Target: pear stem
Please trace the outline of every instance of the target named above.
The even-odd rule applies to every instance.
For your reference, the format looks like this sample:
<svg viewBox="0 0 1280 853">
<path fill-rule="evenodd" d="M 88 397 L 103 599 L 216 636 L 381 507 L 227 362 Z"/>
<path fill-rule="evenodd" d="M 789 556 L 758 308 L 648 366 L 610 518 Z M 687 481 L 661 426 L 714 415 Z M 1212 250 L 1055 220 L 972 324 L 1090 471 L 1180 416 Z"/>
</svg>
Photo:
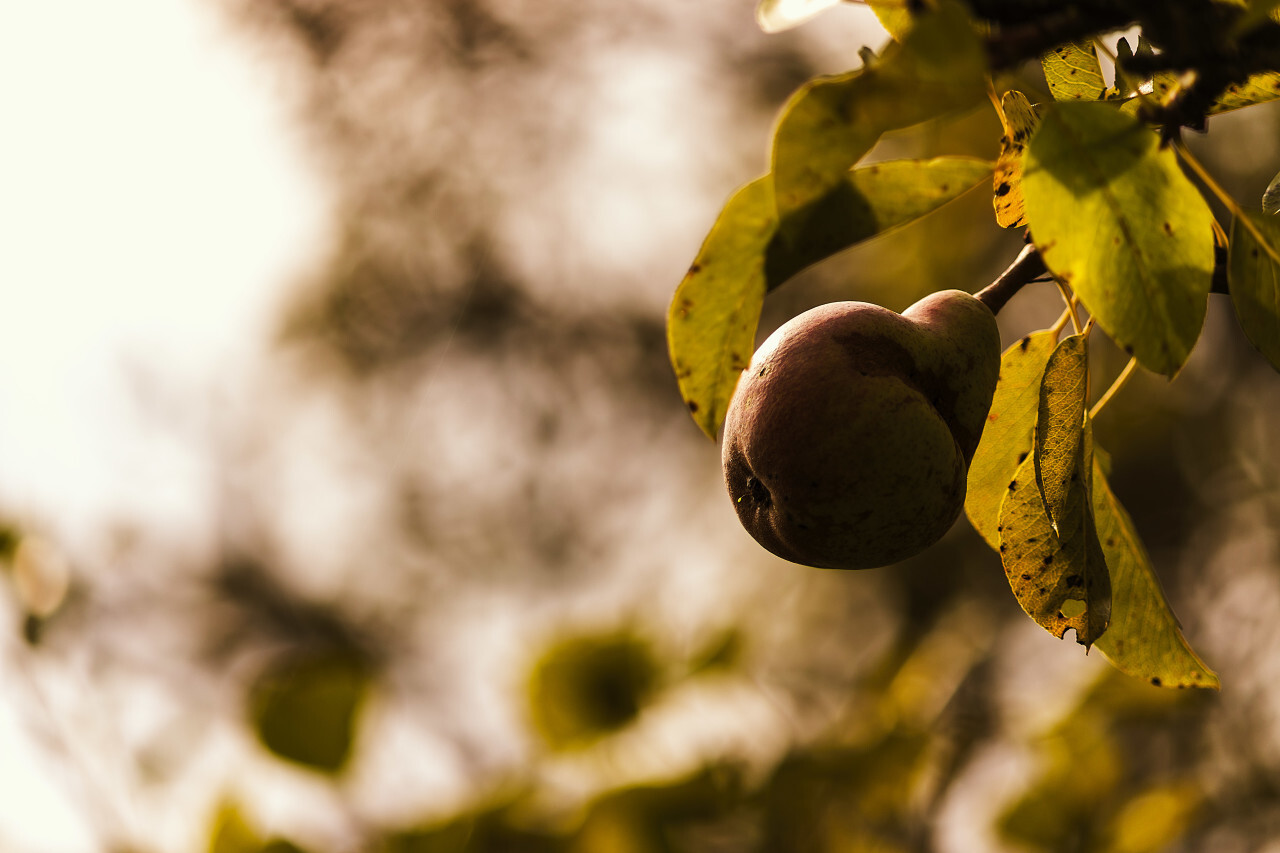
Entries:
<svg viewBox="0 0 1280 853">
<path fill-rule="evenodd" d="M 997 314 L 1022 287 L 1047 272 L 1046 268 L 1041 257 L 1033 244 L 1028 243 L 1006 270 L 989 285 L 977 293 L 974 297 L 986 305 L 993 314 Z"/>
</svg>

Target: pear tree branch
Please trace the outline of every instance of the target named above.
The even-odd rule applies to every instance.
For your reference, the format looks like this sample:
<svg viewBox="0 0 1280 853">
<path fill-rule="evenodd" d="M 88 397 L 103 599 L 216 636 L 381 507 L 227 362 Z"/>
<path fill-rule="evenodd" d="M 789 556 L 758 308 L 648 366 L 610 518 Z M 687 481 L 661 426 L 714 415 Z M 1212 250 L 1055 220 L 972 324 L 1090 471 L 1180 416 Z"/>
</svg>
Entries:
<svg viewBox="0 0 1280 853">
<path fill-rule="evenodd" d="M 977 293 L 975 297 L 986 305 L 993 314 L 997 314 L 1016 293 L 1024 286 L 1047 272 L 1046 268 L 1041 257 L 1033 244 L 1027 243 L 1009 267 L 989 285 Z"/>
</svg>

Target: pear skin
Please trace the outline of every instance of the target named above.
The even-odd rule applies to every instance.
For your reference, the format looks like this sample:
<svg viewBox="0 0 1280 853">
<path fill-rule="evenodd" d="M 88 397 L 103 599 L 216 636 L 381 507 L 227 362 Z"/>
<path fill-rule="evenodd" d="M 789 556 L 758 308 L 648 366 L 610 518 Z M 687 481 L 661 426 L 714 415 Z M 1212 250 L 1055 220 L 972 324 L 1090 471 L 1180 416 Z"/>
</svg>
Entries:
<svg viewBox="0 0 1280 853">
<path fill-rule="evenodd" d="M 901 314 L 861 302 L 837 302 L 811 309 L 784 324 L 760 346 L 739 381 L 727 413 L 722 455 L 726 485 L 742 524 L 763 547 L 786 560 L 821 568 L 859 569 L 889 565 L 916 554 L 943 537 L 963 508 L 968 464 L 980 438 L 998 377 L 1001 344 L 995 318 L 986 306 L 962 290 L 934 292 Z"/>
</svg>

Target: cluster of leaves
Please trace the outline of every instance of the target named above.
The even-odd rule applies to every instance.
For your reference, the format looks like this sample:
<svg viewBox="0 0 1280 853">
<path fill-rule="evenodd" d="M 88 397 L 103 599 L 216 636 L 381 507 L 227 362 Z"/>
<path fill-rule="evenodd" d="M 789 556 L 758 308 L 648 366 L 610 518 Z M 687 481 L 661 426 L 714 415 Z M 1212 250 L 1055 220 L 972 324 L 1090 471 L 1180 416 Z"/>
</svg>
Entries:
<svg viewBox="0 0 1280 853">
<path fill-rule="evenodd" d="M 1039 104 L 1017 89 L 1000 94 L 996 46 L 1016 41 L 1012 25 L 1003 40 L 999 21 L 974 22 L 976 7 L 943 0 L 919 11 L 870 2 L 894 39 L 879 57 L 864 49 L 862 68 L 805 83 L 786 104 L 774 131 L 771 170 L 732 195 L 673 297 L 667 325 L 671 358 L 686 404 L 703 432 L 715 439 L 742 368 L 749 362 L 765 296 L 801 270 L 861 241 L 909 223 L 990 178 L 996 224 L 1027 229 L 1027 239 L 1063 293 L 1067 313 L 1055 327 L 1026 335 L 1002 357 L 1001 378 L 982 443 L 971 465 L 966 511 L 974 526 L 1001 556 L 1012 589 L 1027 615 L 1058 638 L 1071 628 L 1081 644 L 1098 647 L 1118 669 L 1160 686 L 1217 686 L 1218 680 L 1185 642 L 1130 518 L 1108 485 L 1105 453 L 1093 443 L 1091 420 L 1103 400 L 1089 404 L 1089 337 L 1100 329 L 1134 358 L 1120 382 L 1137 366 L 1172 378 L 1182 368 L 1200 335 L 1211 289 L 1228 289 L 1244 334 L 1280 370 L 1280 221 L 1280 177 L 1268 188 L 1258 212 L 1228 197 L 1179 140 L 1169 116 L 1186 117 L 1191 104 L 1205 103 L 1191 121 L 1280 98 L 1280 64 L 1265 65 L 1280 42 L 1273 2 L 1231 2 L 1203 13 L 1200 3 L 1153 12 L 1135 1 L 1139 22 L 1165 40 L 1119 41 L 1115 85 L 1107 86 L 1098 57 L 1100 34 L 1132 19 L 1099 17 L 1099 31 L 1049 49 L 1040 59 L 1050 97 Z M 1005 130 L 996 163 L 957 157 L 861 164 L 883 134 L 976 106 L 989 97 Z M 835 2 L 762 0 L 757 15 L 767 31 L 792 26 Z M 1213 22 L 1209 47 L 1196 53 L 1197 66 L 1182 59 L 1198 14 Z M 1190 168 L 1234 216 L 1229 229 L 1222 227 L 1183 167 Z M 1031 4 L 1019 25 L 1056 4 Z M 1056 18 L 1033 31 L 1049 33 Z"/>
<path fill-rule="evenodd" d="M 990 732 L 985 719 L 995 711 L 983 702 L 983 646 L 955 642 L 956 616 L 927 625 L 904 626 L 901 634 L 851 686 L 851 712 L 811 742 L 795 744 L 770 766 L 753 770 L 735 761 L 717 758 L 673 776 L 604 788 L 570 811 L 548 807 L 533 773 L 527 787 L 506 788 L 457 814 L 405 828 L 392 828 L 366 839 L 366 848 L 387 853 L 584 853 L 603 849 L 651 853 L 698 849 L 769 850 L 866 849 L 896 851 L 927 849 L 934 814 L 953 789 L 972 751 Z M 1213 804 L 1201 786 L 1144 766 L 1124 744 L 1122 726 L 1195 715 L 1197 694 L 1163 692 L 1106 671 L 1062 717 L 1032 739 L 1040 752 L 1039 775 L 996 816 L 992 831 L 1031 849 L 1060 850 L 1067 839 L 1080 839 L 1080 849 L 1153 853 L 1186 833 Z M 530 671 L 529 712 L 552 761 L 608 754 L 612 738 L 625 737 L 664 695 L 698 678 L 734 677 L 741 661 L 738 631 L 717 636 L 685 662 L 664 661 L 644 638 L 626 630 L 575 636 L 549 646 Z M 265 696 L 282 694 L 281 684 L 299 685 L 289 699 L 271 711 L 277 728 L 290 723 L 300 733 L 288 742 L 259 733 L 276 755 L 329 774 L 342 770 L 312 760 L 323 744 L 350 743 L 351 720 L 324 728 L 352 706 L 351 697 L 334 684 L 352 684 L 350 660 L 307 658 L 280 663 L 265 673 L 253 704 L 260 717 Z M 287 840 L 265 837 L 234 804 L 226 802 L 215 817 L 210 853 L 287 853 L 304 849 Z"/>
</svg>

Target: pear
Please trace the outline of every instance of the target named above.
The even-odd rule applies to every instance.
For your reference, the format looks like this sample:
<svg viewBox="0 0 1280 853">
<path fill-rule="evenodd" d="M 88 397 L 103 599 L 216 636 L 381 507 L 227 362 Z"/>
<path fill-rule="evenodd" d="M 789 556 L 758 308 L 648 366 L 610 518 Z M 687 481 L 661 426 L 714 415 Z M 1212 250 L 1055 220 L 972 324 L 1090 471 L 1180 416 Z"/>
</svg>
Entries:
<svg viewBox="0 0 1280 853">
<path fill-rule="evenodd" d="M 759 347 L 740 379 L 727 411 L 722 457 L 726 485 L 743 526 L 767 550 L 790 561 L 820 568 L 858 569 L 885 566 L 918 553 L 942 537 L 960 514 L 965 498 L 967 468 L 981 436 L 999 375 L 1000 339 L 994 314 L 983 302 L 960 290 L 945 290 L 924 298 L 900 314 L 863 302 L 837 302 L 813 308 L 782 325 Z"/>
</svg>

